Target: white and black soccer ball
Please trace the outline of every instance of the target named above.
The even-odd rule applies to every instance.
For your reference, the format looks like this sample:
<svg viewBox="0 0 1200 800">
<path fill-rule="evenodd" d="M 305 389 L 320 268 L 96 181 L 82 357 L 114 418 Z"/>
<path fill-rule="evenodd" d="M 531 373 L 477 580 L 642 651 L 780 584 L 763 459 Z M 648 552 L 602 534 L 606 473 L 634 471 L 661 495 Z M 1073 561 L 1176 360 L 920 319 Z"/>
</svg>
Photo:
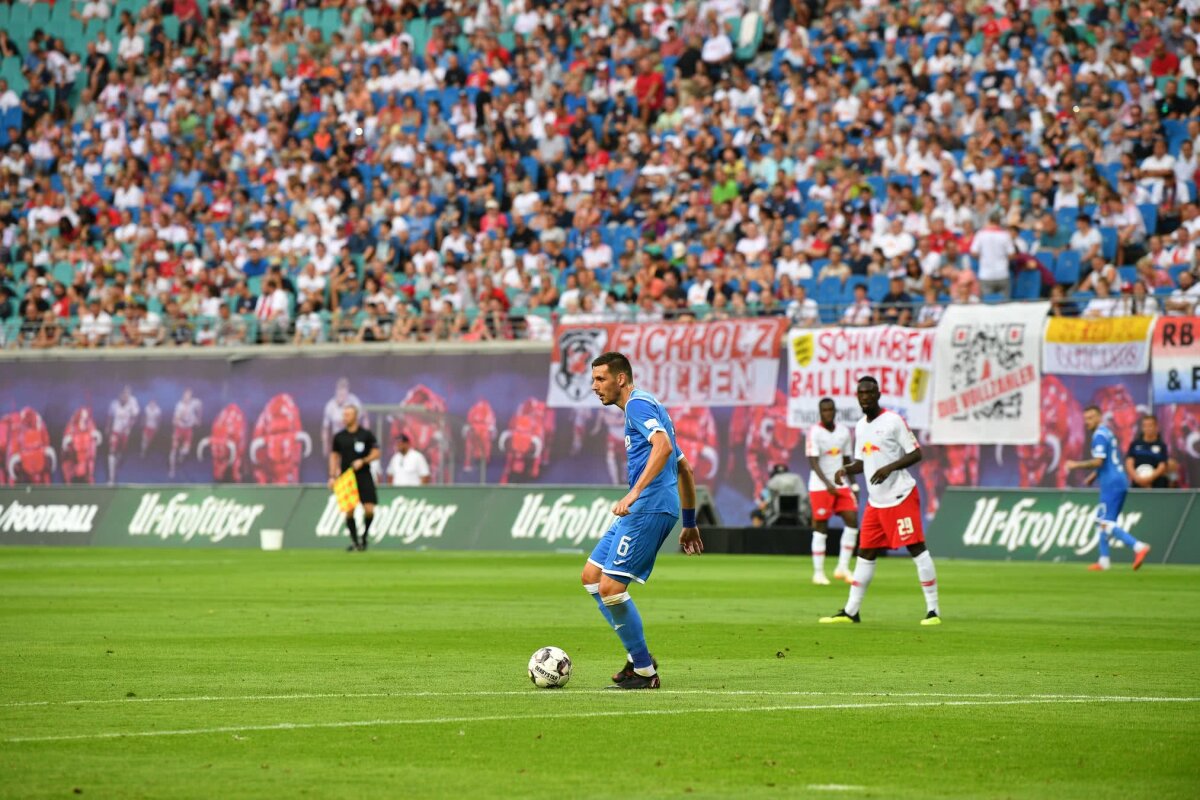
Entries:
<svg viewBox="0 0 1200 800">
<path fill-rule="evenodd" d="M 572 668 L 571 658 L 561 649 L 553 646 L 545 646 L 534 652 L 529 661 L 528 668 L 528 675 L 533 684 L 540 688 L 560 688 L 565 686 L 570 679 Z"/>
</svg>

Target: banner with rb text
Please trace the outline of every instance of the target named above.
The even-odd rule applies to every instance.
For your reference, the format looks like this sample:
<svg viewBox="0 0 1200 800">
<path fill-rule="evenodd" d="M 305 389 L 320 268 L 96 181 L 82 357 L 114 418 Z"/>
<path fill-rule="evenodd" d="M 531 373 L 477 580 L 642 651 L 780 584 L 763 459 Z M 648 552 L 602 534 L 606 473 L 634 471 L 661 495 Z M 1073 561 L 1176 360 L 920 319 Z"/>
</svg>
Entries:
<svg viewBox="0 0 1200 800">
<path fill-rule="evenodd" d="M 790 331 L 787 338 L 788 426 L 805 430 L 819 421 L 818 401 L 826 396 L 834 400 L 840 421 L 851 426 L 862 414 L 856 398 L 857 381 L 869 374 L 879 381 L 882 406 L 899 414 L 915 429 L 927 429 L 930 421 L 934 331 L 888 325 L 859 328 L 826 328 Z"/>
<path fill-rule="evenodd" d="M 1040 407 L 1042 334 L 1049 308 L 1048 302 L 991 306 L 976 304 L 950 305 L 936 328 L 935 350 L 938 354 L 938 368 L 934 375 L 933 411 L 929 435 L 933 444 L 1037 444 L 1040 437 Z"/>
<path fill-rule="evenodd" d="M 758 318 L 687 324 L 673 323 L 642 324 L 608 323 L 565 325 L 557 329 L 549 371 L 548 407 L 593 408 L 598 404 L 591 387 L 591 361 L 606 351 L 622 352 L 633 365 L 636 386 L 649 392 L 665 405 L 703 407 L 760 406 L 773 404 L 779 373 L 781 341 L 788 322 L 783 318 Z"/>
<path fill-rule="evenodd" d="M 1200 404 L 1200 317 L 1159 317 L 1155 326 L 1152 341 L 1153 401 L 1155 405 L 1186 404 Z"/>
<path fill-rule="evenodd" d="M 1043 372 L 1047 374 L 1100 375 L 1141 374 L 1150 368 L 1150 338 L 1156 318 L 1147 316 L 1094 319 L 1051 317 L 1048 322 L 1043 342 Z"/>
</svg>

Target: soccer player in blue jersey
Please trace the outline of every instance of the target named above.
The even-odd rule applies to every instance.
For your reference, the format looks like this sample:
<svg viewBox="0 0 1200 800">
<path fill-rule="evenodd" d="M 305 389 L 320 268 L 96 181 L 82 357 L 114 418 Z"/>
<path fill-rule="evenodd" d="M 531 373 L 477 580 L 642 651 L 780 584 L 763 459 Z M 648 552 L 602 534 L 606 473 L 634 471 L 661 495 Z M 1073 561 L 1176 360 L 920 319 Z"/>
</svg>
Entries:
<svg viewBox="0 0 1200 800">
<path fill-rule="evenodd" d="M 1097 511 L 1097 527 L 1099 538 L 1099 558 L 1097 563 L 1089 566 L 1089 570 L 1101 571 L 1110 569 L 1109 536 L 1114 536 L 1130 548 L 1134 552 L 1133 570 L 1140 568 L 1151 549 L 1149 545 L 1138 540 L 1118 526 L 1118 520 L 1129 486 L 1128 477 L 1123 467 L 1119 445 L 1114 434 L 1102 422 L 1102 412 L 1097 406 L 1091 406 L 1084 410 L 1084 421 L 1091 440 L 1091 459 L 1076 461 L 1068 461 L 1066 465 L 1069 470 L 1084 469 L 1095 470 L 1087 479 L 1089 485 L 1098 478 L 1100 493 L 1100 501 Z"/>
<path fill-rule="evenodd" d="M 674 426 L 664 406 L 650 394 L 634 387 L 632 365 L 623 354 L 607 351 L 592 362 L 592 389 L 605 406 L 615 405 L 625 412 L 625 444 L 627 455 L 629 491 L 611 510 L 617 519 L 592 551 L 582 572 L 583 587 L 595 598 L 600 610 L 621 641 L 628 657 L 623 668 L 611 678 L 618 689 L 658 689 L 661 683 L 647 646 L 641 617 L 627 590 L 630 582 L 645 583 L 654 566 L 657 553 L 677 521 L 682 516 L 681 547 L 686 554 L 701 554 L 703 547 L 696 521 L 696 496 L 692 469 L 676 444 Z"/>
</svg>

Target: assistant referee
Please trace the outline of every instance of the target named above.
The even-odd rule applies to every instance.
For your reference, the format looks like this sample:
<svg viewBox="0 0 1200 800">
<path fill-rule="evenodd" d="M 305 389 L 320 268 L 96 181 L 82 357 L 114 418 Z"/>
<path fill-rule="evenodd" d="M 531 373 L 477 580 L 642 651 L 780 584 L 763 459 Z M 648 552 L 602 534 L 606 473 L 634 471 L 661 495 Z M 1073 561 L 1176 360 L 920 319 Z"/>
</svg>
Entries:
<svg viewBox="0 0 1200 800">
<path fill-rule="evenodd" d="M 345 518 L 352 542 L 349 551 L 365 551 L 368 545 L 369 533 L 373 521 L 377 495 L 376 488 L 369 467 L 370 463 L 380 458 L 380 452 L 375 435 L 358 424 L 358 411 L 355 406 L 347 405 L 342 414 L 345 427 L 334 436 L 329 459 L 330 490 L 338 476 L 350 469 L 354 470 L 360 499 L 364 510 L 364 528 L 360 541 L 353 510 Z"/>
</svg>

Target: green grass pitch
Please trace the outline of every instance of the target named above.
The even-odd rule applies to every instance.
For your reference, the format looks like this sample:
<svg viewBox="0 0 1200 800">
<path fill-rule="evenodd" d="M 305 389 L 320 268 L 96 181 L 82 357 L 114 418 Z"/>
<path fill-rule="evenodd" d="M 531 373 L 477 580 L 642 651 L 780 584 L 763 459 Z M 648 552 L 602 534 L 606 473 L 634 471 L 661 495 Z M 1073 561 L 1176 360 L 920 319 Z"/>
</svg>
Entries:
<svg viewBox="0 0 1200 800">
<path fill-rule="evenodd" d="M 0 797 L 557 797 L 1196 798 L 1200 792 L 1200 569 L 1156 566 L 1094 575 L 1080 565 L 938 562 L 945 625 L 922 629 L 923 603 L 914 568 L 904 558 L 882 561 L 857 626 L 819 627 L 816 618 L 843 605 L 845 586 L 812 587 L 807 559 L 715 556 L 661 558 L 651 585 L 633 589 L 664 679 L 661 692 L 604 691 L 624 655 L 577 579 L 583 557 L 566 555 L 32 549 L 0 548 Z M 574 659 L 574 677 L 564 690 L 536 690 L 524 674 L 529 654 L 546 643 L 563 647 Z"/>
</svg>

